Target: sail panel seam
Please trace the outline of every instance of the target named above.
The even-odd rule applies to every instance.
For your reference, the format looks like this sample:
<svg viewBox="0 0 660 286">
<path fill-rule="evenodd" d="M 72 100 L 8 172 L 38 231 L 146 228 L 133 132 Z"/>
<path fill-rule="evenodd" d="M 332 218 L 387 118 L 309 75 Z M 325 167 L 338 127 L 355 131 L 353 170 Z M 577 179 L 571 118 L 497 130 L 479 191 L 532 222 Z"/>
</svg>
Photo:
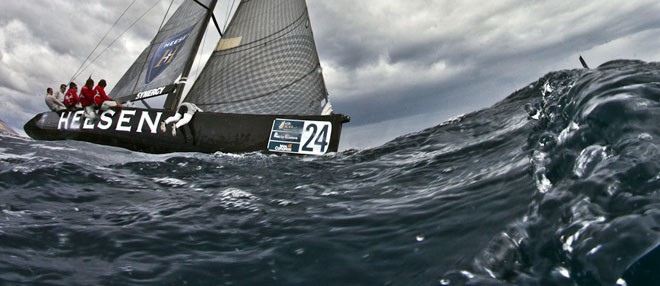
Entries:
<svg viewBox="0 0 660 286">
<path fill-rule="evenodd" d="M 312 70 L 305 74 L 301 77 L 275 90 L 262 94 L 238 100 L 221 102 L 205 103 L 195 103 L 198 105 L 206 106 L 210 105 L 214 105 L 231 104 L 243 102 L 260 98 L 266 97 L 286 89 L 292 86 L 308 77 L 315 72 L 320 68 L 320 64 L 317 64 Z"/>
</svg>

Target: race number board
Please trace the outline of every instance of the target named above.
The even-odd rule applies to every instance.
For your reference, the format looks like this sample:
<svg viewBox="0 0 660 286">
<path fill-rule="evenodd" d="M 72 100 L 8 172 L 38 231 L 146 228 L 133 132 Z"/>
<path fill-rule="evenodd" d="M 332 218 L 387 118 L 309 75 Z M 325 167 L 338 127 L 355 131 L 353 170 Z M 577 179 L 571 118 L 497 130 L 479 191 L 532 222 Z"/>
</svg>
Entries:
<svg viewBox="0 0 660 286">
<path fill-rule="evenodd" d="M 274 152 L 314 155 L 322 155 L 326 153 L 329 147 L 332 130 L 331 122 L 323 121 L 292 120 L 288 119 L 275 119 L 273 124 L 268 145 L 268 150 Z"/>
</svg>

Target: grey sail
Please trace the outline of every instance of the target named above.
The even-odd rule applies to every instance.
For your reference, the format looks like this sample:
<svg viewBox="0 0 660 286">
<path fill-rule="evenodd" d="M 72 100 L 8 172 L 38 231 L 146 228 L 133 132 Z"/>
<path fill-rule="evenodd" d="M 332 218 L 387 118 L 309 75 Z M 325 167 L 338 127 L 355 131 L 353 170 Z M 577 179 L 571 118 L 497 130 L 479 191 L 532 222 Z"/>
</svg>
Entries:
<svg viewBox="0 0 660 286">
<path fill-rule="evenodd" d="M 151 97 L 172 92 L 175 86 L 175 81 L 181 76 L 185 69 L 196 53 L 199 45 L 198 40 L 205 30 L 208 23 L 209 7 L 214 7 L 217 0 L 186 0 L 175 12 L 159 31 L 148 47 L 142 52 L 138 58 L 112 89 L 110 96 L 122 102 Z"/>
<path fill-rule="evenodd" d="M 242 0 L 227 30 L 188 94 L 185 100 L 196 104 L 205 111 L 228 113 L 251 114 L 286 114 L 317 115 L 321 113 L 323 101 L 327 99 L 327 93 L 321 70 L 305 0 Z"/>
</svg>

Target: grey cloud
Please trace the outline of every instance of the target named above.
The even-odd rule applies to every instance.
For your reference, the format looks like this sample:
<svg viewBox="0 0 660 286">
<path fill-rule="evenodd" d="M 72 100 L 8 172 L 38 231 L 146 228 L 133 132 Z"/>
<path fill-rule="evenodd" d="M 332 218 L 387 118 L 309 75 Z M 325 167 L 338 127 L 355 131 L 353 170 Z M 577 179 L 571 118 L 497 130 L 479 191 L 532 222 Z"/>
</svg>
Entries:
<svg viewBox="0 0 660 286">
<path fill-rule="evenodd" d="M 339 87 L 339 91 L 348 91 L 352 96 L 334 95 L 335 109 L 354 114 L 352 124 L 372 123 L 398 116 L 407 116 L 451 108 L 451 104 L 462 105 L 472 102 L 472 106 L 479 108 L 489 105 L 554 69 L 578 68 L 577 54 L 629 35 L 656 28 L 660 23 L 655 16 L 660 10 L 660 5 L 653 1 L 638 1 L 622 3 L 591 1 L 577 3 L 570 1 L 498 2 L 466 1 L 423 1 L 389 4 L 382 1 L 365 1 L 356 3 L 347 1 L 309 2 L 321 58 L 331 65 L 341 67 L 343 72 L 351 76 L 350 80 L 340 81 L 352 85 Z M 367 79 L 362 71 L 370 66 L 378 65 L 380 60 L 386 62 L 380 81 L 369 80 L 377 75 L 369 74 Z M 434 76 L 432 70 L 437 63 L 444 63 L 449 77 Z M 414 72 L 427 77 L 426 81 L 409 82 L 410 67 L 414 67 Z"/>
</svg>

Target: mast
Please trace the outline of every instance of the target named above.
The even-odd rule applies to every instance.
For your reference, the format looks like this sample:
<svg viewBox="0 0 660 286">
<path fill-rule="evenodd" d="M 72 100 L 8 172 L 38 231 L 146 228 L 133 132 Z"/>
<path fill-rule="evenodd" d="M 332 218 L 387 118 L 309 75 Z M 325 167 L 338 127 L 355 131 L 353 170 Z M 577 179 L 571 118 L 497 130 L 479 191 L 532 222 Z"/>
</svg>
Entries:
<svg viewBox="0 0 660 286">
<path fill-rule="evenodd" d="M 206 33 L 199 33 L 194 41 L 195 45 L 194 52 L 190 53 L 180 79 L 174 91 L 169 94 L 164 104 L 164 108 L 172 110 L 176 110 L 182 97 L 186 82 L 191 69 L 194 63 L 194 59 L 197 53 L 200 44 L 205 34 Z M 194 2 L 201 6 L 205 8 L 208 12 L 205 17 L 204 21 L 207 26 L 212 17 L 213 19 L 213 12 L 216 6 L 217 0 L 212 0 L 209 6 L 207 7 L 198 1 L 194 0 Z"/>
</svg>

